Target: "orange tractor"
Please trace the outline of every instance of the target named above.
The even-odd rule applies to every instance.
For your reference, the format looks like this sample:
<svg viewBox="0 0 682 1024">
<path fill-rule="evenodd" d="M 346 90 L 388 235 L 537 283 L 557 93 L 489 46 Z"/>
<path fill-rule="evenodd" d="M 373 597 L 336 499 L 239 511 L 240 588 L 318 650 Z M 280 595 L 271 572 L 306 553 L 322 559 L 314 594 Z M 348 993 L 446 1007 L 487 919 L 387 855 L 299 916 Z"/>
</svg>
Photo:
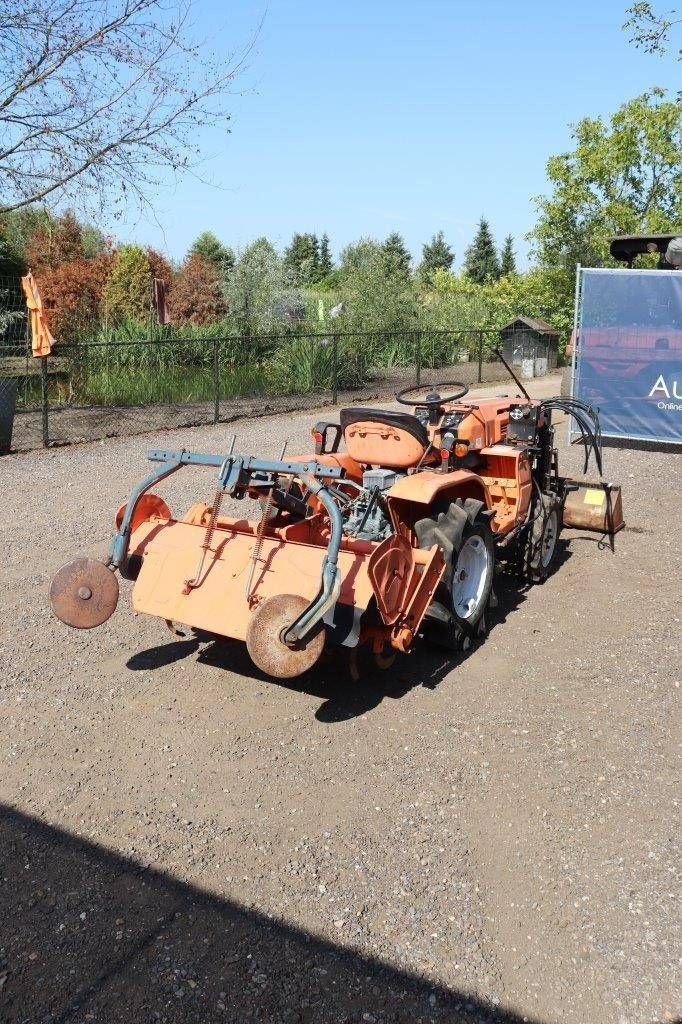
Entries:
<svg viewBox="0 0 682 1024">
<path fill-rule="evenodd" d="M 108 564 L 80 558 L 61 569 L 51 585 L 51 600 L 56 616 L 71 626 L 90 629 L 110 617 L 119 598 L 116 571 L 133 580 L 133 609 L 210 634 L 244 640 L 253 662 L 267 675 L 284 679 L 312 668 L 327 643 L 353 649 L 365 645 L 384 668 L 396 653 L 409 651 L 420 632 L 453 649 L 465 649 L 485 632 L 497 561 L 510 561 L 527 581 L 542 581 L 552 570 L 562 523 L 613 533 L 622 522 L 619 490 L 607 484 L 579 485 L 560 477 L 551 421 L 553 408 L 569 409 L 582 430 L 587 460 L 592 449 L 601 469 L 597 413 L 571 399 L 532 400 L 527 396 L 463 400 L 468 388 L 458 382 L 401 390 L 396 400 L 413 411 L 352 407 L 341 410 L 339 423 L 320 422 L 313 428 L 314 454 L 269 460 L 236 453 L 212 455 L 181 451 L 149 451 L 154 468 L 119 511 Z M 199 465 L 216 467 L 218 480 L 212 503 L 199 502 L 178 518 L 150 488 L 182 468 Z M 258 522 L 221 514 L 224 498 L 258 498 L 262 510 Z"/>
</svg>

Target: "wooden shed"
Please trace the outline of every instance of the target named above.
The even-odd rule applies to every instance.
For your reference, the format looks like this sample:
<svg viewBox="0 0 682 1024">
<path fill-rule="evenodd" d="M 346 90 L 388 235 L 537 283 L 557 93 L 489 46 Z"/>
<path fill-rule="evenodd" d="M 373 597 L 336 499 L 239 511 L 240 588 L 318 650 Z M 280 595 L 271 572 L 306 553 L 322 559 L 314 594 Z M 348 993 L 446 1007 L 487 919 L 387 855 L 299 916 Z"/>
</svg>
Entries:
<svg viewBox="0 0 682 1024">
<path fill-rule="evenodd" d="M 502 349 L 505 358 L 525 379 L 543 375 L 557 367 L 558 351 L 558 331 L 548 323 L 542 320 L 523 316 L 519 316 L 501 329 Z"/>
</svg>

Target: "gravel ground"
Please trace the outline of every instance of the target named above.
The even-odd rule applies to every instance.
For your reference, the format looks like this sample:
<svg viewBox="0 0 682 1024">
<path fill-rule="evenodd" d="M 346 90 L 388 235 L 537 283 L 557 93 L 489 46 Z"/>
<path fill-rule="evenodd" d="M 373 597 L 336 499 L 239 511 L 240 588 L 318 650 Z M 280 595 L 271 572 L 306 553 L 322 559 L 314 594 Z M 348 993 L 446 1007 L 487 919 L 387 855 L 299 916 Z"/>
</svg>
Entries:
<svg viewBox="0 0 682 1024">
<path fill-rule="evenodd" d="M 224 450 L 230 429 L 220 425 L 5 457 L 0 464 L 3 497 L 0 646 L 0 1020 L 9 1024 L 44 1022 L 359 1022 L 467 1021 L 650 1024 L 680 1017 L 677 939 L 675 703 L 678 694 L 680 463 L 672 454 L 607 449 L 605 476 L 622 483 L 627 527 L 617 538 L 615 554 L 599 548 L 592 535 L 564 532 L 561 565 L 545 584 L 521 593 L 502 581 L 500 604 L 487 642 L 458 663 L 422 646 L 383 675 L 354 684 L 338 656 L 298 681 L 276 684 L 254 672 L 242 646 L 173 639 L 160 621 L 132 616 L 126 583 L 117 612 L 105 626 L 88 634 L 70 631 L 51 616 L 45 594 L 53 571 L 79 553 L 101 554 L 109 538 L 112 513 L 144 471 L 148 445 Z M 237 448 L 276 455 L 284 435 L 305 450 L 311 413 L 237 422 Z M 166 492 L 177 509 L 211 493 L 211 475 L 188 469 L 170 481 Z M 558 432 L 563 470 L 580 473 L 580 451 L 566 450 L 564 429 Z M 559 392 L 554 379 L 541 385 L 544 393 Z"/>
</svg>

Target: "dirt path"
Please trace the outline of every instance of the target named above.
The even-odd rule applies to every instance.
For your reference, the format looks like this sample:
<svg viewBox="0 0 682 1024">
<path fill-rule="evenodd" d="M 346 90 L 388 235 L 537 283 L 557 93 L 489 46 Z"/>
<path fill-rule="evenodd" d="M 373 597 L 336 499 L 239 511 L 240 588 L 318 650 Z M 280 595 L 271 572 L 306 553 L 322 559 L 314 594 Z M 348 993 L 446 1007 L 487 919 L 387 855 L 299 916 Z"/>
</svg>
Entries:
<svg viewBox="0 0 682 1024">
<path fill-rule="evenodd" d="M 458 664 L 422 647 L 387 674 L 354 685 L 339 658 L 287 686 L 258 677 L 240 644 L 204 644 L 171 638 L 161 623 L 131 614 L 127 584 L 115 616 L 97 632 L 76 634 L 50 617 L 45 592 L 54 569 L 78 553 L 102 551 L 110 533 L 111 514 L 145 471 L 145 449 L 153 444 L 221 451 L 232 428 L 220 425 L 1 459 L 0 708 L 0 877 L 0 1020 L 10 1022 L 316 1022 L 468 1021 L 648 1024 L 677 1018 L 676 813 L 680 498 L 679 459 L 660 453 L 607 450 L 605 475 L 622 483 L 627 524 L 613 555 L 586 535 L 564 534 L 563 563 L 548 581 L 522 595 L 505 585 L 489 640 Z M 284 435 L 294 447 L 307 448 L 311 413 L 237 423 L 237 448 L 275 454 Z M 210 474 L 186 472 L 167 488 L 176 509 L 211 492 Z M 560 430 L 562 468 L 579 472 L 580 452 L 566 449 Z"/>
</svg>

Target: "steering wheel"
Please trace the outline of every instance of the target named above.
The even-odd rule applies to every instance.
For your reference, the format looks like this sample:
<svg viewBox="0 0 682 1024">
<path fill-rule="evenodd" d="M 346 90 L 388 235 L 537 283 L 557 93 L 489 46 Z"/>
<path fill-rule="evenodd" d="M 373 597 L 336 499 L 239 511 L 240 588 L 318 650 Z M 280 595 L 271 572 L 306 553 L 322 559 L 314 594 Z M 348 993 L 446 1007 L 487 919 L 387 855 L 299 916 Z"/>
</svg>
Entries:
<svg viewBox="0 0 682 1024">
<path fill-rule="evenodd" d="M 437 408 L 441 406 L 458 400 L 468 393 L 470 387 L 460 382 L 446 382 L 422 386 L 411 386 L 401 390 L 395 396 L 397 402 L 406 406 L 415 407 Z M 446 388 L 454 388 L 458 389 L 453 395 L 442 396 L 436 391 Z M 415 391 L 425 393 L 424 397 L 417 399 L 411 399 L 404 397 Z"/>
</svg>

